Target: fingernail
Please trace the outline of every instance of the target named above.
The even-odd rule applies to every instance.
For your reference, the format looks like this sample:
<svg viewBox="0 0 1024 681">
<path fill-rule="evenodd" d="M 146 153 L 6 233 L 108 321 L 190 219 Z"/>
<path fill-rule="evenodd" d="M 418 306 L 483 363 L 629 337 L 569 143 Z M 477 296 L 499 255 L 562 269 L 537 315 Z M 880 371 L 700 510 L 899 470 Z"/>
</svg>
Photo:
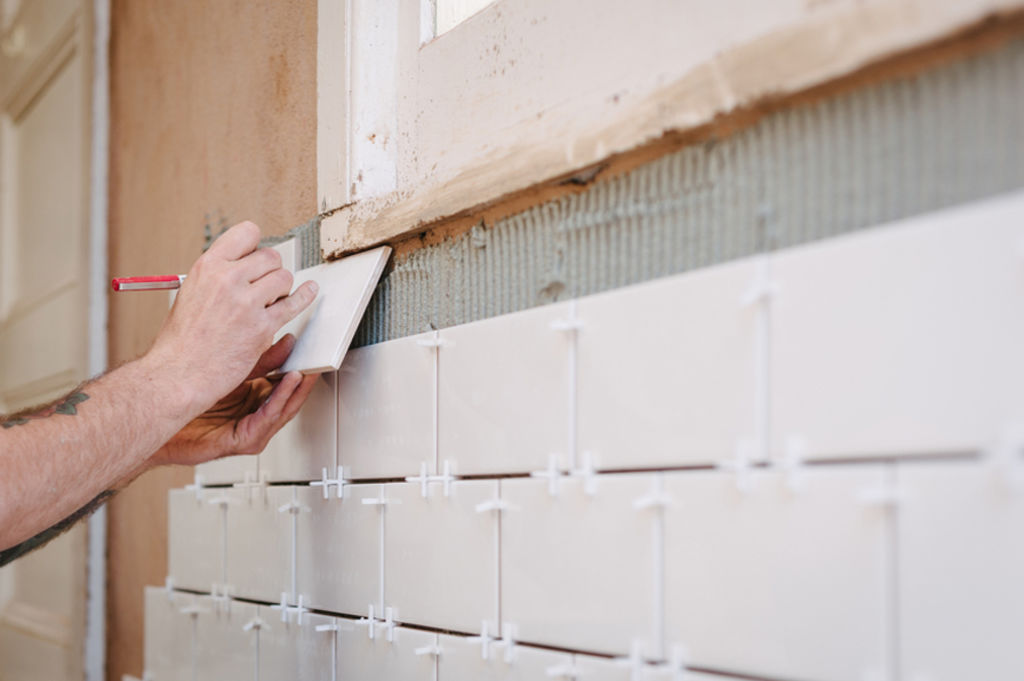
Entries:
<svg viewBox="0 0 1024 681">
<path fill-rule="evenodd" d="M 319 287 L 318 283 L 314 281 L 310 281 L 309 283 L 310 285 L 310 289 L 313 296 L 315 297 L 319 291 Z"/>
</svg>

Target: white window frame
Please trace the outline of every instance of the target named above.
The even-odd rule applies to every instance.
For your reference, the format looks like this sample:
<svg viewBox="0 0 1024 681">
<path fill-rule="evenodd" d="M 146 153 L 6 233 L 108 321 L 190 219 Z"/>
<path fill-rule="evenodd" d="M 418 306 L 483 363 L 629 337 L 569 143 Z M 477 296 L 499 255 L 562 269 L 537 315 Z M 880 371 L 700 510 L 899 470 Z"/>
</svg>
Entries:
<svg viewBox="0 0 1024 681">
<path fill-rule="evenodd" d="M 936 3 L 898 0 L 498 0 L 432 41 L 432 0 L 319 0 L 318 59 L 318 205 L 323 215 L 321 245 L 328 258 L 385 242 L 598 164 L 612 156 L 712 123 L 717 116 L 824 83 L 888 56 L 953 34 L 996 14 L 1023 6 L 1022 0 L 952 0 Z"/>
</svg>

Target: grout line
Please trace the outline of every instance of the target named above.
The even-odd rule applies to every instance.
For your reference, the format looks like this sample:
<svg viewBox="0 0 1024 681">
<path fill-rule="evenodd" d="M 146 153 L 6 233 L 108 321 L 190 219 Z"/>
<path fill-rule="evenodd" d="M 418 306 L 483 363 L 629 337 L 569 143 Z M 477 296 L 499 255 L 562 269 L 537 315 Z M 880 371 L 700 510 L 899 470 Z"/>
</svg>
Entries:
<svg viewBox="0 0 1024 681">
<path fill-rule="evenodd" d="M 578 401 L 577 397 L 578 379 L 578 341 L 579 333 L 575 326 L 577 322 L 577 301 L 574 299 L 569 302 L 569 340 L 567 361 L 568 365 L 568 396 L 569 400 L 568 429 L 568 464 L 569 470 L 577 471 L 578 463 Z"/>
<path fill-rule="evenodd" d="M 502 519 L 504 514 L 500 511 L 494 513 L 496 525 L 496 537 L 495 541 L 496 563 L 496 592 L 495 596 L 496 604 L 496 630 L 501 634 L 502 622 L 502 602 L 501 598 L 502 588 Z M 502 495 L 501 480 L 496 481 L 497 493 L 497 499 L 502 500 Z"/>
<path fill-rule="evenodd" d="M 889 661 L 889 679 L 898 679 L 901 666 L 900 639 L 900 615 L 899 596 L 900 590 L 899 569 L 900 565 L 899 534 L 900 509 L 897 503 L 888 507 L 886 517 L 888 546 L 889 546 L 888 564 L 889 574 L 887 599 L 889 604 L 888 618 L 890 630 L 887 638 L 890 648 L 888 657 Z M 886 474 L 892 489 L 898 489 L 899 481 L 899 468 L 897 464 L 892 463 L 887 466 Z"/>
<path fill-rule="evenodd" d="M 529 648 L 612 660 L 621 656 L 615 654 L 575 648 L 564 647 L 555 645 L 516 639 L 515 645 Z M 711 668 L 693 665 L 686 667 L 688 671 L 731 678 L 744 681 L 794 681 L 783 677 L 760 676 L 715 668 Z M 479 636 L 479 632 L 469 632 L 395 620 L 395 625 L 401 628 L 462 638 L 473 638 Z M 342 613 L 314 608 L 308 608 L 309 613 L 355 622 L 365 619 L 365 614 Z M 240 597 L 231 597 L 232 601 L 270 607 L 278 604 L 272 602 Z M 203 596 L 207 593 L 174 586 L 173 592 Z"/>
<path fill-rule="evenodd" d="M 439 331 L 434 330 L 433 365 L 433 396 L 432 412 L 433 426 L 432 441 L 435 468 L 433 472 L 436 476 L 441 470 L 439 447 L 439 371 L 441 344 Z"/>
<path fill-rule="evenodd" d="M 297 546 L 298 512 L 290 512 L 291 535 L 290 577 L 291 593 L 291 597 L 294 603 L 298 604 L 297 579 Z M 298 487 L 292 487 L 292 502 L 298 505 Z"/>
<path fill-rule="evenodd" d="M 379 606 L 381 614 L 384 615 L 385 591 L 385 524 L 386 504 L 381 503 L 379 509 L 379 571 L 378 592 Z M 380 491 L 381 498 L 383 499 L 386 493 L 382 484 Z"/>
<path fill-rule="evenodd" d="M 665 528 L 665 507 L 661 505 L 655 509 L 653 525 L 654 545 L 653 585 L 654 589 L 654 643 L 656 647 L 655 656 L 661 659 L 666 658 L 665 623 Z M 664 495 L 664 474 L 658 474 L 655 478 L 655 498 Z"/>
<path fill-rule="evenodd" d="M 222 588 L 227 585 L 228 529 L 228 520 L 227 516 L 228 508 L 226 503 L 220 507 L 221 515 L 221 582 Z"/>
<path fill-rule="evenodd" d="M 827 458 L 808 458 L 802 461 L 803 465 L 811 466 L 870 465 L 893 463 L 924 463 L 948 461 L 982 461 L 983 455 L 982 450 L 947 450 L 880 454 L 868 456 L 846 455 Z M 664 472 L 693 472 L 719 470 L 716 462 L 628 468 L 603 468 L 594 470 L 597 475 L 646 474 Z M 530 478 L 530 472 L 512 472 L 508 473 L 490 473 L 459 475 L 453 476 L 459 480 L 492 480 Z M 406 477 L 389 477 L 385 478 L 359 478 L 346 480 L 346 485 L 370 485 L 406 483 Z M 268 482 L 266 487 L 306 486 L 318 480 Z M 774 470 L 778 467 L 772 462 L 752 462 L 750 467 Z M 234 483 L 204 484 L 204 489 L 231 489 Z M 409 475 L 419 474 L 418 470 Z"/>
<path fill-rule="evenodd" d="M 192 681 L 198 681 L 198 623 L 196 617 L 191 617 L 191 651 L 192 663 L 191 667 L 192 675 Z"/>
</svg>

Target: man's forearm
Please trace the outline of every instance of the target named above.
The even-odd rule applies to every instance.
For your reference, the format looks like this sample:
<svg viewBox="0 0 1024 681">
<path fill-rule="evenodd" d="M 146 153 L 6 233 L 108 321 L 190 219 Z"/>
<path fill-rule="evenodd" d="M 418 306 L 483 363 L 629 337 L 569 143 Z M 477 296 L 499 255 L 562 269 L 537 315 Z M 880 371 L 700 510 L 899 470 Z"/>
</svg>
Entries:
<svg viewBox="0 0 1024 681">
<path fill-rule="evenodd" d="M 132 477 L 145 469 L 151 455 L 203 409 L 203 405 L 192 404 L 189 396 L 157 358 L 147 357 L 128 364 L 90 383 L 38 413 L 6 420 L 0 430 L 0 469 L 5 473 L 0 479 L 0 550 L 25 541 L 73 514 L 121 480 Z"/>
</svg>

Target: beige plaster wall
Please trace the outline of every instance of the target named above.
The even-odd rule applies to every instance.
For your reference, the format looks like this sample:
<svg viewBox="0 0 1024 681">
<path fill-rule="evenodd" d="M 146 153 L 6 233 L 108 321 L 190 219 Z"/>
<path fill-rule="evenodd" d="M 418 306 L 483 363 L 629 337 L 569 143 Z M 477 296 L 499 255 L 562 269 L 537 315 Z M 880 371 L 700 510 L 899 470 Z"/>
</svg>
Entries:
<svg viewBox="0 0 1024 681">
<path fill-rule="evenodd" d="M 112 10 L 111 77 L 110 274 L 183 273 L 204 246 L 204 227 L 215 230 L 243 219 L 255 220 L 269 234 L 280 234 L 316 215 L 316 0 L 114 0 Z M 126 673 L 142 676 L 142 586 L 162 583 L 166 572 L 166 489 L 189 482 L 192 469 L 166 469 L 142 477 L 110 504 L 108 627 L 108 679 L 119 680 Z M 166 295 L 111 295 L 109 356 L 112 366 L 145 352 L 166 312 Z"/>
</svg>

